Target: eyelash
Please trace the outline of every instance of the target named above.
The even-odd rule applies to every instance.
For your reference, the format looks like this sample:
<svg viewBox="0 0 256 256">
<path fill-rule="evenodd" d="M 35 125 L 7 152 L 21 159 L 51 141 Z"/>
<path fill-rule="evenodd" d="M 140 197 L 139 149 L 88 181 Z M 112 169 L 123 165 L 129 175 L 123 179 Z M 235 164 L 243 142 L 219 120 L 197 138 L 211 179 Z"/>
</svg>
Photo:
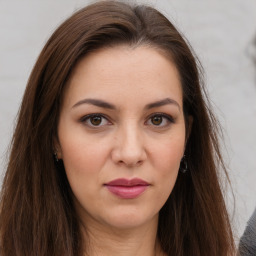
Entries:
<svg viewBox="0 0 256 256">
<path fill-rule="evenodd" d="M 106 125 L 111 125 L 111 123 L 110 118 L 100 113 L 96 113 L 94 114 L 89 114 L 85 116 L 83 116 L 80 120 L 80 122 L 84 123 L 89 127 L 93 129 L 96 129 Z M 148 117 L 145 123 L 145 124 L 149 121 L 151 120 L 151 124 L 148 124 L 155 127 L 156 128 L 163 128 L 167 127 L 171 124 L 174 123 L 174 118 L 171 116 L 167 114 L 163 113 L 154 113 Z M 90 120 L 90 119 L 94 117 L 100 117 L 101 119 L 101 121 L 99 125 L 93 125 Z M 162 119 L 161 124 L 157 125 L 152 124 L 152 118 L 155 117 L 161 117 Z M 100 124 L 102 123 L 102 119 L 105 119 L 107 122 L 107 124 Z M 162 122 L 164 122 L 164 118 L 167 122 L 167 124 L 163 125 L 162 126 Z M 89 122 L 91 123 L 88 123 Z"/>
<path fill-rule="evenodd" d="M 101 124 L 99 125 L 95 125 L 87 123 L 87 122 L 90 122 L 90 118 L 96 117 L 100 117 L 101 119 L 105 119 L 108 123 L 108 125 L 112 123 L 108 120 L 111 118 L 109 118 L 104 115 L 100 113 L 96 113 L 94 114 L 89 114 L 85 116 L 84 116 L 79 120 L 83 123 L 86 123 L 86 125 L 90 127 L 91 128 L 97 128 L 102 126 Z"/>
<path fill-rule="evenodd" d="M 169 125 L 174 123 L 174 118 L 171 116 L 167 114 L 163 113 L 155 113 L 150 116 L 148 118 L 146 122 L 148 122 L 150 119 L 152 123 L 152 118 L 155 117 L 161 117 L 162 119 L 162 121 L 163 123 L 165 118 L 167 122 L 167 124 L 163 125 L 162 126 L 162 122 L 158 127 L 158 125 L 150 124 L 153 126 L 157 128 L 164 128 L 169 126 Z"/>
</svg>

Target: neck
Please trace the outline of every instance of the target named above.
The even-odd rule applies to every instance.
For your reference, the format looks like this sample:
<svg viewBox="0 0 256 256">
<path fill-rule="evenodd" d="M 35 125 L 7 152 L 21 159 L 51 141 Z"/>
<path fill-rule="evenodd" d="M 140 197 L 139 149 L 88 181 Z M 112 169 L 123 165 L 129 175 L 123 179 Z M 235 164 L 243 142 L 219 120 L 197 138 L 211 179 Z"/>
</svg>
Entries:
<svg viewBox="0 0 256 256">
<path fill-rule="evenodd" d="M 91 223 L 82 229 L 84 237 L 86 252 L 84 255 L 97 256 L 109 255 L 114 256 L 131 256 L 129 255 L 138 256 L 162 256 L 161 248 L 158 242 L 157 238 L 157 234 L 158 216 L 147 224 L 138 227 L 126 229 L 116 228 L 100 225 L 97 223 Z"/>
</svg>

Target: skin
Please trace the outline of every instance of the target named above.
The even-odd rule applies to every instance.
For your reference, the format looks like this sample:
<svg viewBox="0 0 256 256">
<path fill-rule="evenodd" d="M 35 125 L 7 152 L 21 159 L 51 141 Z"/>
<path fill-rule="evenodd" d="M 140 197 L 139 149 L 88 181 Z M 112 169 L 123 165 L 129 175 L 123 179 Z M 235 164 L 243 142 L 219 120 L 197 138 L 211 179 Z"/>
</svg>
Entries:
<svg viewBox="0 0 256 256">
<path fill-rule="evenodd" d="M 184 153 L 185 143 L 185 126 L 182 101 L 182 90 L 178 72 L 174 64 L 159 51 L 151 47 L 141 46 L 134 48 L 124 45 L 99 50 L 84 57 L 74 69 L 66 89 L 61 110 L 58 128 L 58 142 L 55 146 L 59 157 L 63 160 L 68 180 L 73 191 L 76 208 L 81 221 L 81 228 L 90 244 L 87 248 L 88 255 L 163 255 L 156 236 L 159 211 L 167 200 L 174 186 L 179 170 L 179 165 Z M 122 199 L 112 193 L 103 185 L 117 178 L 131 179 L 136 177 L 146 181 L 150 184 L 143 193 L 134 199 Z M 90 118 L 91 113 L 99 115 Z M 100 104 L 95 99 L 105 102 Z M 112 108 L 107 108 L 110 103 Z"/>
</svg>

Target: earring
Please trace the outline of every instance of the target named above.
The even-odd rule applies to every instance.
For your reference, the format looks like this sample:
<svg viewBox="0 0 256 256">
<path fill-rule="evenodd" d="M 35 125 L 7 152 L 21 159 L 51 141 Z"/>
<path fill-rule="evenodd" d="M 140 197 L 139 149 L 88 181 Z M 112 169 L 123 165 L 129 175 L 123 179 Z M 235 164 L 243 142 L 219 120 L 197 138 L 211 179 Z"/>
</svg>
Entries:
<svg viewBox="0 0 256 256">
<path fill-rule="evenodd" d="M 59 160 L 56 150 L 54 153 L 54 158 L 57 163 Z"/>
<path fill-rule="evenodd" d="M 184 155 L 181 161 L 180 166 L 180 172 L 182 173 L 186 173 L 188 170 L 188 166 L 187 161 L 185 155 Z"/>
</svg>

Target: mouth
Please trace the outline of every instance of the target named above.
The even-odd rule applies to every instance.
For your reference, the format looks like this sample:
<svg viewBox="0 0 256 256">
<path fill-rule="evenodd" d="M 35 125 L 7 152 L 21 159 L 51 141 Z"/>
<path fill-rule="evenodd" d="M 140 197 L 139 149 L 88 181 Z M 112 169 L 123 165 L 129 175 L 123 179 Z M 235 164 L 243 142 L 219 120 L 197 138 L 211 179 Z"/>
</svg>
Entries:
<svg viewBox="0 0 256 256">
<path fill-rule="evenodd" d="M 147 182 L 141 179 L 136 178 L 132 179 L 131 180 L 122 178 L 123 179 L 117 179 L 103 185 L 111 192 L 111 193 L 120 198 L 127 199 L 132 199 L 136 198 L 142 194 L 149 186 L 150 184 Z"/>
</svg>

